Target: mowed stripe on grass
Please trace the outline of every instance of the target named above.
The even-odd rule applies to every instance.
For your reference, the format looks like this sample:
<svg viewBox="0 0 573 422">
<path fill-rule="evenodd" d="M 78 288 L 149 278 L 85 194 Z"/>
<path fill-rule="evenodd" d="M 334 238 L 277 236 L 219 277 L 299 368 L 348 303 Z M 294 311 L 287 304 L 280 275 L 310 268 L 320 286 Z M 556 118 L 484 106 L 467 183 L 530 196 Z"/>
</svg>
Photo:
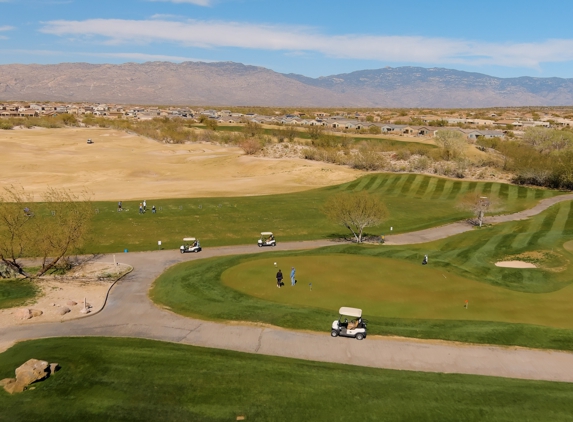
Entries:
<svg viewBox="0 0 573 422">
<path fill-rule="evenodd" d="M 368 229 L 369 233 L 378 235 L 386 233 L 393 227 L 393 233 L 402 233 L 438 226 L 469 217 L 471 213 L 456 206 L 466 192 L 499 188 L 499 184 L 493 183 L 456 181 L 423 175 L 407 174 L 372 174 L 345 184 L 303 192 L 281 195 L 227 198 L 207 198 L 154 200 L 147 198 L 148 209 L 155 205 L 158 213 L 138 215 L 138 202 L 123 202 L 124 209 L 129 211 L 117 212 L 117 203 L 99 202 L 94 204 L 98 211 L 94 219 L 92 235 L 85 248 L 86 252 L 93 253 L 150 250 L 157 249 L 157 242 L 161 239 L 163 248 L 174 249 L 179 247 L 183 237 L 194 236 L 199 238 L 205 247 L 227 245 L 255 243 L 261 231 L 273 231 L 279 242 L 349 236 L 344 228 L 328 221 L 322 212 L 322 207 L 329 197 L 340 192 L 354 193 L 366 191 L 379 196 L 388 208 L 389 217 L 382 225 Z M 507 200 L 503 212 L 510 213 L 528 208 L 536 204 L 535 194 L 528 199 Z M 541 190 L 541 196 L 546 197 L 561 194 L 555 191 Z M 523 188 L 527 192 L 536 190 Z"/>
<path fill-rule="evenodd" d="M 260 276 L 249 275 L 242 283 L 263 282 L 256 293 L 241 291 L 246 285 L 231 289 L 221 283 L 224 271 L 232 272 L 236 266 L 252 260 L 261 260 L 260 256 L 227 257 L 176 266 L 160 277 L 151 293 L 153 299 L 179 313 L 208 319 L 257 321 L 290 328 L 322 330 L 329 326 L 332 315 L 340 305 L 362 307 L 370 313 L 370 333 L 471 342 L 573 350 L 573 327 L 569 316 L 570 304 L 573 299 L 573 268 L 570 264 L 573 257 L 573 218 L 563 226 L 554 224 L 558 215 L 571 210 L 570 202 L 557 205 L 533 218 L 536 224 L 526 220 L 506 223 L 469 232 L 431 243 L 407 246 L 338 246 L 320 250 L 300 252 L 274 252 L 265 265 L 257 266 L 265 273 Z M 507 255 L 540 250 L 537 240 L 532 237 L 525 248 L 512 249 L 516 236 L 532 227 L 552 231 L 550 248 L 558 258 L 546 264 L 553 268 L 526 270 L 496 267 L 493 263 Z M 274 262 L 283 268 L 296 267 L 299 284 L 294 288 L 275 289 Z M 325 289 L 338 276 L 338 288 L 324 295 Z M 424 254 L 429 254 L 430 264 L 422 267 L 421 260 Z M 329 258 L 322 262 L 320 256 L 334 253 L 339 254 Z M 470 309 L 463 309 L 464 300 L 469 300 Z M 348 275 L 346 268 L 356 272 Z M 312 293 L 307 283 L 313 283 Z"/>
</svg>

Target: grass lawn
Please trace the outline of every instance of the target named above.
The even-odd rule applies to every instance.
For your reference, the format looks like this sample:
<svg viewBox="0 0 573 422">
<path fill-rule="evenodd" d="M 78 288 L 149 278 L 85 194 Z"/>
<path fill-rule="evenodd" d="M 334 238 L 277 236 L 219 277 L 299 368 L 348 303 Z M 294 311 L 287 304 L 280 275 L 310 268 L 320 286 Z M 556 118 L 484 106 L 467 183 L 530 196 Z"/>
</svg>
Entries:
<svg viewBox="0 0 573 422">
<path fill-rule="evenodd" d="M 24 304 L 28 301 L 36 296 L 38 290 L 35 285 L 28 280 L 8 280 L 0 279 L 0 309 L 9 308 L 19 306 Z"/>
<path fill-rule="evenodd" d="M 326 331 L 340 306 L 362 307 L 368 320 L 370 333 L 507 345 L 573 350 L 573 325 L 570 321 L 570 306 L 573 296 L 573 252 L 565 248 L 573 238 L 573 208 L 570 201 L 552 207 L 534 218 L 476 230 L 427 244 L 406 246 L 337 246 L 320 250 L 296 252 L 275 252 L 265 256 L 222 257 L 174 266 L 158 278 L 150 293 L 153 300 L 185 315 L 209 319 L 259 321 L 283 327 Z M 526 270 L 494 267 L 496 261 L 507 257 L 545 251 L 548 257 L 536 263 L 543 268 Z M 297 268 L 298 287 L 275 288 L 273 262 L 278 262 L 287 277 L 292 264 Z M 422 267 L 421 260 L 424 253 L 429 255 L 431 264 Z M 470 309 L 463 309 L 464 300 L 469 300 Z M 313 282 L 313 292 L 309 290 L 308 282 Z"/>
<path fill-rule="evenodd" d="M 413 420 L 434 421 L 490 421 L 540 420 L 563 421 L 570 420 L 573 409 L 573 384 L 517 380 L 467 375 L 451 375 L 375 369 L 264 356 L 136 339 L 88 338 L 59 338 L 21 342 L 0 355 L 0 378 L 12 376 L 15 368 L 31 357 L 60 363 L 62 369 L 52 377 L 34 385 L 35 389 L 11 396 L 0 390 L 0 421 L 54 420 L 61 421 L 233 421 L 244 415 L 247 421 L 395 421 Z"/>
<path fill-rule="evenodd" d="M 488 182 L 474 182 L 443 179 L 424 175 L 406 174 L 372 174 L 346 184 L 291 194 L 251 197 L 147 200 L 149 210 L 153 204 L 159 210 L 155 215 L 149 211 L 143 215 L 138 214 L 138 202 L 124 202 L 122 206 L 130 211 L 117 212 L 117 202 L 95 202 L 96 213 L 91 237 L 83 250 L 88 253 L 120 252 L 126 249 L 131 251 L 152 250 L 157 248 L 157 241 L 161 239 L 164 249 L 175 249 L 179 247 L 183 237 L 194 236 L 200 239 L 204 247 L 224 245 L 255 243 L 261 231 L 274 231 L 278 241 L 306 240 L 333 237 L 347 236 L 345 229 L 328 222 L 321 211 L 321 207 L 330 196 L 339 192 L 357 192 L 365 190 L 381 196 L 389 211 L 389 219 L 381 226 L 370 229 L 371 233 L 378 234 L 389 233 L 390 226 L 397 233 L 419 230 L 452 222 L 468 217 L 468 212 L 455 207 L 461 197 L 468 192 L 478 192 L 491 197 L 498 197 L 505 202 L 504 212 L 508 213 L 530 208 L 541 199 L 558 195 L 557 191 L 534 189 Z"/>
<path fill-rule="evenodd" d="M 272 257 L 247 261 L 225 271 L 222 275 L 223 284 L 248 295 L 269 301 L 304 307 L 316 307 L 328 310 L 336 310 L 336 305 L 362 308 L 366 319 L 372 316 L 391 318 L 493 321 L 544 325 L 559 328 L 573 329 L 573 321 L 570 312 L 573 301 L 573 284 L 552 293 L 534 294 L 519 292 L 471 280 L 440 268 L 423 266 L 418 263 L 389 258 L 343 254 L 327 254 L 323 255 L 297 256 L 280 258 Z M 295 266 L 301 280 L 301 284 L 292 288 L 288 279 L 284 289 L 276 289 L 274 260 L 283 265 L 287 279 L 290 266 Z M 469 301 L 468 309 L 463 308 L 465 300 Z M 312 292 L 308 285 L 312 281 Z"/>
</svg>

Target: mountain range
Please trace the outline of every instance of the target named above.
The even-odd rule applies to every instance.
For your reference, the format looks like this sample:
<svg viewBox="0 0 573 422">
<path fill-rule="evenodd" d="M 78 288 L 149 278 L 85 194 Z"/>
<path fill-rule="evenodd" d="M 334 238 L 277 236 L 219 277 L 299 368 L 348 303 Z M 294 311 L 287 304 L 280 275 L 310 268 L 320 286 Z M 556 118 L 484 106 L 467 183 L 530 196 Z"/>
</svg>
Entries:
<svg viewBox="0 0 573 422">
<path fill-rule="evenodd" d="M 294 74 L 282 74 L 266 68 L 231 62 L 186 62 L 178 64 L 169 62 L 149 62 L 145 63 L 106 64 L 66 63 L 52 65 L 22 64 L 0 65 L 0 101 L 38 101 L 97 102 L 131 104 L 236 106 L 362 107 L 419 107 L 470 108 L 504 106 L 560 106 L 573 105 L 573 79 L 524 77 L 500 78 L 482 74 L 442 68 L 403 67 L 366 70 L 315 78 Z"/>
</svg>

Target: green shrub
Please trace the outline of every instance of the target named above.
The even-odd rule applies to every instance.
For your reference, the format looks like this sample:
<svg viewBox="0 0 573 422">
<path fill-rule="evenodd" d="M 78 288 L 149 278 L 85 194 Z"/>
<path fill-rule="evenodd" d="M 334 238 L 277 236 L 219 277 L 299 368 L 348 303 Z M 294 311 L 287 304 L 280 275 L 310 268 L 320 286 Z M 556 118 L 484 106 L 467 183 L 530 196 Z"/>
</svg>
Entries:
<svg viewBox="0 0 573 422">
<path fill-rule="evenodd" d="M 13 129 L 14 125 L 9 121 L 5 120 L 0 120 L 0 129 L 3 130 L 9 130 Z"/>
</svg>

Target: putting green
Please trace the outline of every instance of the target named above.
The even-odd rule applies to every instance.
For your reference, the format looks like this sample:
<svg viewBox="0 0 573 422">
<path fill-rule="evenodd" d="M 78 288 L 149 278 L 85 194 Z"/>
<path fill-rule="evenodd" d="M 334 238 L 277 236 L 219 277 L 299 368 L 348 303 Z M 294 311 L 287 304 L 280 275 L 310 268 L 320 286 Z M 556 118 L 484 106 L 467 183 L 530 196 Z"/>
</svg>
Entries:
<svg viewBox="0 0 573 422">
<path fill-rule="evenodd" d="M 362 308 L 367 319 L 368 315 L 391 318 L 439 319 L 493 321 L 534 324 L 563 328 L 573 328 L 573 321 L 570 317 L 571 304 L 573 300 L 573 286 L 568 286 L 556 292 L 534 294 L 515 291 L 467 279 L 434 267 L 421 265 L 421 255 L 419 264 L 402 260 L 344 254 L 327 254 L 329 255 L 293 256 L 281 258 L 267 258 L 246 261 L 223 272 L 222 283 L 241 292 L 264 300 L 298 306 L 327 309 L 335 312 L 341 305 Z M 279 290 L 276 286 L 274 261 L 283 270 L 285 286 Z M 296 268 L 298 284 L 291 288 L 289 276 L 291 265 Z M 470 301 L 468 309 L 463 308 L 466 300 Z"/>
</svg>

